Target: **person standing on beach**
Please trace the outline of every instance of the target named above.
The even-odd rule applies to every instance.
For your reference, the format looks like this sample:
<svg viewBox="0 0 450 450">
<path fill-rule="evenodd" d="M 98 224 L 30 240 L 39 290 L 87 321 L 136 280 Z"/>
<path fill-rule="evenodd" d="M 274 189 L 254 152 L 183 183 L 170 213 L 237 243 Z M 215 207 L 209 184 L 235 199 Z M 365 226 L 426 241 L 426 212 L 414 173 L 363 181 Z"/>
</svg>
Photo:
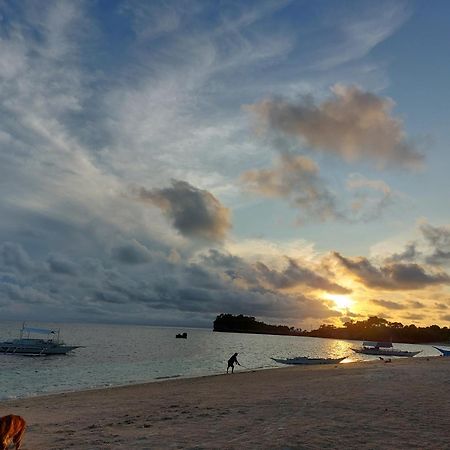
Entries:
<svg viewBox="0 0 450 450">
<path fill-rule="evenodd" d="M 228 360 L 227 373 L 228 375 L 230 366 L 233 374 L 234 372 L 234 364 L 241 366 L 237 359 L 237 357 L 238 353 L 234 353 L 232 357 Z"/>
</svg>

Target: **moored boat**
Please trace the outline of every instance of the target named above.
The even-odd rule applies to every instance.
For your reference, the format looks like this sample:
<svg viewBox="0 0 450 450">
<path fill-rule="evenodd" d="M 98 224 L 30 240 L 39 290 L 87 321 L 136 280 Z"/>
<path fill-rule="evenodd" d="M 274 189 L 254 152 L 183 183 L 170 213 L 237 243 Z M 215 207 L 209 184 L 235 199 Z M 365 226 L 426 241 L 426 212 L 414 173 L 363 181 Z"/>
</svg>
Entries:
<svg viewBox="0 0 450 450">
<path fill-rule="evenodd" d="M 444 349 L 440 347 L 432 346 L 436 349 L 440 352 L 441 352 L 442 356 L 450 356 L 450 349 Z"/>
<path fill-rule="evenodd" d="M 347 357 L 335 358 L 320 358 L 298 357 L 293 358 L 285 358 L 287 359 L 271 358 L 271 359 L 279 363 L 291 365 L 305 365 L 326 364 L 335 364 L 339 363 Z"/>
<path fill-rule="evenodd" d="M 392 342 L 373 342 L 365 341 L 360 348 L 351 348 L 354 352 L 362 354 L 380 356 L 389 356 L 408 357 L 412 357 L 420 353 L 422 351 L 408 351 L 404 350 L 394 349 Z"/>
<path fill-rule="evenodd" d="M 60 338 L 60 329 L 46 329 L 26 327 L 24 323 L 21 329 L 19 338 L 8 341 L 0 342 L 0 353 L 27 355 L 64 355 L 73 350 L 82 346 L 66 345 Z M 46 338 L 39 338 L 31 337 L 36 334 L 46 335 Z"/>
</svg>

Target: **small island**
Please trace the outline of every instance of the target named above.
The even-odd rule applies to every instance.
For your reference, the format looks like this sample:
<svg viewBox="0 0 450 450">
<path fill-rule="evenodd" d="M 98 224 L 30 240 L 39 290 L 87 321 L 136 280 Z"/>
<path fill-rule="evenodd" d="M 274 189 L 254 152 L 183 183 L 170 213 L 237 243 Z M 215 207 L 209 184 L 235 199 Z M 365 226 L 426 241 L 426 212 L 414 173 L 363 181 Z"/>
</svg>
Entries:
<svg viewBox="0 0 450 450">
<path fill-rule="evenodd" d="M 290 335 L 299 336 L 303 335 L 302 330 L 284 325 L 270 325 L 263 322 L 257 321 L 255 317 L 250 316 L 226 314 L 220 314 L 215 318 L 213 325 L 213 331 L 223 332 L 246 333 L 261 334 L 284 335 Z"/>
<path fill-rule="evenodd" d="M 348 321 L 341 327 L 323 323 L 319 328 L 309 331 L 285 325 L 272 325 L 257 321 L 255 317 L 241 315 L 219 314 L 214 321 L 213 331 L 223 332 L 246 333 L 279 335 L 302 336 L 354 340 L 389 341 L 401 343 L 450 343 L 450 328 L 436 325 L 425 327 L 418 327 L 414 324 L 404 325 L 399 322 L 390 322 L 385 319 L 374 316 L 362 321 Z"/>
</svg>

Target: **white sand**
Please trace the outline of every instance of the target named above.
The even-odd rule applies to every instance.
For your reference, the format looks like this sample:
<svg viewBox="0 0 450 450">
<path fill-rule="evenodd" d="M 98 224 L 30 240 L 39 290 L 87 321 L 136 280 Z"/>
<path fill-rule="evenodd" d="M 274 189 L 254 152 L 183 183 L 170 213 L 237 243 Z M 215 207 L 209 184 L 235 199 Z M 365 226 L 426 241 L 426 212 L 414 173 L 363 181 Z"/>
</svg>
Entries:
<svg viewBox="0 0 450 450">
<path fill-rule="evenodd" d="M 389 364 L 381 362 L 345 364 L 330 366 L 297 367 L 152 383 L 141 385 L 39 397 L 0 403 L 0 415 L 12 413 L 22 415 L 28 423 L 23 450 L 82 449 L 163 449 L 170 448 L 213 449 L 288 449 L 450 449 L 450 357 L 398 359 Z"/>
</svg>

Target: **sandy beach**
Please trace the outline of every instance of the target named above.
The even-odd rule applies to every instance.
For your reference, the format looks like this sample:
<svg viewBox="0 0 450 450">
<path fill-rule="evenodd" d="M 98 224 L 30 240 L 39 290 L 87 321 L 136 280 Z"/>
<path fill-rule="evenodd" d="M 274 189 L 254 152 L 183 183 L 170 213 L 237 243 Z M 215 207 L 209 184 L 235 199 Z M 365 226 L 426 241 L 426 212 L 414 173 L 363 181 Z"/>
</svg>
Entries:
<svg viewBox="0 0 450 450">
<path fill-rule="evenodd" d="M 186 379 L 180 379 L 123 387 L 38 397 L 0 402 L 0 415 L 12 413 L 22 415 L 28 424 L 22 450 L 91 449 L 185 449 L 239 448 L 270 449 L 401 449 L 405 448 L 432 449 L 450 449 L 448 422 L 450 414 L 450 357 L 395 359 L 390 365 L 380 361 L 328 366 L 296 367 Z"/>
</svg>

